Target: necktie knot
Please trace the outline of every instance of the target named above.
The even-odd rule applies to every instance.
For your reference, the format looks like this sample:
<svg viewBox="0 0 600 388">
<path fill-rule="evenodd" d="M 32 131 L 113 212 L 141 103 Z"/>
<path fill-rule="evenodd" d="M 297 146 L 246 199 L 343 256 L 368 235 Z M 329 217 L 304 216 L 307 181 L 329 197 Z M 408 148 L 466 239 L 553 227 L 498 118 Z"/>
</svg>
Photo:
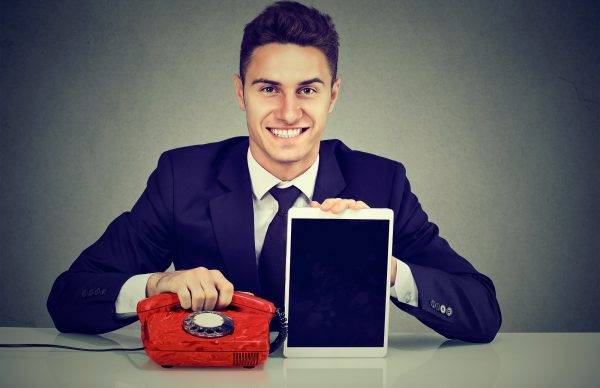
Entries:
<svg viewBox="0 0 600 388">
<path fill-rule="evenodd" d="M 269 192 L 275 199 L 278 203 L 279 206 L 278 213 L 286 215 L 299 195 L 300 194 L 300 190 L 294 186 L 291 186 L 283 189 L 275 187 L 271 188 Z"/>
</svg>

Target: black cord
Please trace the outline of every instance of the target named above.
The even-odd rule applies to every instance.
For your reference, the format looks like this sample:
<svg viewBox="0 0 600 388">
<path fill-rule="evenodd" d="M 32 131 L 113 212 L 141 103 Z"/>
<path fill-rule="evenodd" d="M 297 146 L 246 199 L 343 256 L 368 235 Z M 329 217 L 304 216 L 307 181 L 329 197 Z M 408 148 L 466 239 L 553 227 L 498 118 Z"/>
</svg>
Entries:
<svg viewBox="0 0 600 388">
<path fill-rule="evenodd" d="M 35 347 L 46 348 L 56 348 L 81 351 L 97 352 L 120 351 L 137 351 L 144 350 L 144 347 L 136 348 L 108 348 L 100 349 L 82 348 L 69 346 L 50 344 L 0 344 L 0 348 L 31 348 Z"/>
<path fill-rule="evenodd" d="M 0 348 L 55 348 L 72 350 L 94 352 L 124 351 L 137 351 L 144 350 L 144 347 L 136 348 L 110 348 L 98 349 L 84 348 L 52 344 L 0 344 Z M 270 354 L 276 351 L 286 339 L 288 334 L 287 321 L 284 311 L 278 308 L 275 313 L 279 327 L 279 333 L 275 340 L 270 345 Z"/>
<path fill-rule="evenodd" d="M 283 310 L 277 307 L 275 314 L 278 319 L 279 327 L 279 333 L 275 340 L 270 344 L 269 354 L 271 354 L 277 350 L 285 340 L 288 334 L 287 320 L 285 314 Z"/>
</svg>

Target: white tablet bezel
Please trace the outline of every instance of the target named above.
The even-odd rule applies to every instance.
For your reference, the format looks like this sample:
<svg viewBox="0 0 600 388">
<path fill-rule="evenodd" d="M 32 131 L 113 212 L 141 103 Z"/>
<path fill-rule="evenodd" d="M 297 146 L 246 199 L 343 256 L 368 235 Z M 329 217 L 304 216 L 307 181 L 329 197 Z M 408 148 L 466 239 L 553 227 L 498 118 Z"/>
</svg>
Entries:
<svg viewBox="0 0 600 388">
<path fill-rule="evenodd" d="M 355 220 L 359 219 L 372 220 L 389 220 L 388 257 L 392 256 L 393 218 L 393 212 L 391 209 L 375 208 L 370 208 L 358 210 L 352 210 L 348 209 L 338 214 L 323 211 L 318 208 L 293 208 L 289 210 L 287 222 L 286 264 L 285 301 L 285 312 L 289 322 L 295 318 L 289 316 L 289 290 L 291 250 L 292 219 L 342 219 Z M 385 316 L 384 341 L 383 346 L 379 347 L 289 347 L 287 339 L 285 340 L 283 352 L 285 357 L 383 357 L 387 354 L 388 338 L 389 304 L 390 294 L 390 288 L 387 284 L 386 291 L 385 308 Z M 391 272 L 390 260 L 388 260 L 386 280 L 390 278 L 390 270 Z"/>
</svg>

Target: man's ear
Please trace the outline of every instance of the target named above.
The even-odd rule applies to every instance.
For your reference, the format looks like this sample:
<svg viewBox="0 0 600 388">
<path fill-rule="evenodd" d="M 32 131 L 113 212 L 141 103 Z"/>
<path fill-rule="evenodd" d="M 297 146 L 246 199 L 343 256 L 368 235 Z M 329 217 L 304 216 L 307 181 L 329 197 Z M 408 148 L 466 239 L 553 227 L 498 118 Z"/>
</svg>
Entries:
<svg viewBox="0 0 600 388">
<path fill-rule="evenodd" d="M 234 74 L 233 78 L 236 97 L 237 100 L 241 110 L 244 111 L 246 110 L 245 106 L 244 97 L 243 85 L 240 77 L 239 74 Z"/>
<path fill-rule="evenodd" d="M 334 83 L 332 88 L 331 95 L 330 105 L 329 108 L 328 113 L 331 113 L 333 110 L 338 97 L 340 88 L 341 81 L 338 77 Z"/>
</svg>

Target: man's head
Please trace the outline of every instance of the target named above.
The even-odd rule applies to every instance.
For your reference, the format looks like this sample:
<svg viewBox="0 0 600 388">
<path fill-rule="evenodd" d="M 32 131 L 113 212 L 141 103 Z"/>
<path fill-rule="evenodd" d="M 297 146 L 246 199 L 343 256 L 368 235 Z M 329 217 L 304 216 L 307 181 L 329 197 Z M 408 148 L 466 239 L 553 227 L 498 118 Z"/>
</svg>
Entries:
<svg viewBox="0 0 600 388">
<path fill-rule="evenodd" d="M 245 27 L 240 54 L 240 74 L 234 77 L 237 98 L 241 109 L 245 110 L 250 138 L 250 148 L 253 156 L 263 167 L 281 179 L 289 180 L 305 171 L 314 161 L 318 155 L 319 145 L 328 114 L 332 111 L 338 95 L 340 82 L 337 77 L 338 36 L 330 17 L 296 2 L 278 2 L 268 7 Z"/>
<path fill-rule="evenodd" d="M 339 38 L 330 15 L 323 14 L 314 8 L 305 6 L 299 3 L 290 1 L 279 1 L 268 7 L 245 27 L 240 52 L 239 74 L 243 83 L 245 82 L 246 71 L 253 52 L 255 48 L 271 43 L 277 43 L 284 44 L 289 43 L 301 46 L 310 46 L 319 49 L 327 59 L 331 74 L 332 82 L 336 80 L 339 43 Z"/>
</svg>

